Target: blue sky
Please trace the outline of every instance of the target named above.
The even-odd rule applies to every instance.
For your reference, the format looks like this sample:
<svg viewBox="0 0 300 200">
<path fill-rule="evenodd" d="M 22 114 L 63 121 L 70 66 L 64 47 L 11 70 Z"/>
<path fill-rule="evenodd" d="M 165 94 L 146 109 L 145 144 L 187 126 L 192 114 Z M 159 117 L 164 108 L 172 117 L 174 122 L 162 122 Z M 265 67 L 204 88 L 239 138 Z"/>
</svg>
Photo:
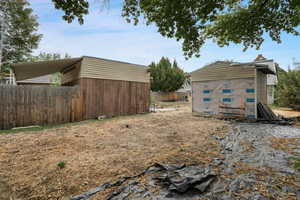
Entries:
<svg viewBox="0 0 300 200">
<path fill-rule="evenodd" d="M 250 49 L 245 52 L 242 51 L 243 47 L 239 45 L 232 45 L 221 48 L 209 40 L 201 50 L 201 57 L 197 58 L 185 59 L 181 50 L 181 44 L 173 39 L 163 38 L 156 30 L 156 26 L 146 26 L 143 22 L 136 26 L 126 23 L 121 16 L 121 12 L 122 0 L 111 0 L 107 8 L 103 8 L 100 4 L 101 0 L 91 0 L 90 7 L 90 14 L 86 16 L 84 25 L 79 25 L 76 20 L 70 24 L 61 19 L 63 13 L 55 9 L 51 0 L 29 0 L 40 24 L 39 33 L 43 34 L 43 38 L 38 48 L 35 52 L 36 54 L 40 52 L 67 53 L 73 57 L 77 57 L 85 55 L 105 58 L 147 65 L 154 61 L 158 61 L 162 56 L 166 56 L 172 59 L 176 59 L 180 65 L 185 71 L 189 72 L 199 68 L 209 63 L 219 60 L 231 60 L 243 62 L 248 62 L 253 60 L 258 54 L 262 54 L 269 59 L 273 59 L 281 65 L 285 69 L 292 64 L 292 59 L 294 58 L 300 61 L 300 37 L 296 37 L 291 35 L 283 34 L 281 44 L 276 43 L 267 38 L 266 39 L 260 50 Z"/>
</svg>

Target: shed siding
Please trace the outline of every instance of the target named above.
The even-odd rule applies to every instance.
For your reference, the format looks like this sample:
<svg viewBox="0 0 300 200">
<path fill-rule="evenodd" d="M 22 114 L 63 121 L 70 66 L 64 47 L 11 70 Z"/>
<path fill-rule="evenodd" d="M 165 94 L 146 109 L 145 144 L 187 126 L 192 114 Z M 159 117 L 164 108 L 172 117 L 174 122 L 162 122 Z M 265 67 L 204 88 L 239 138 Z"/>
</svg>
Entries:
<svg viewBox="0 0 300 200">
<path fill-rule="evenodd" d="M 77 62 L 79 63 L 74 64 L 74 68 L 69 71 L 68 71 L 65 73 L 63 73 L 62 80 L 62 85 L 70 85 L 67 83 L 72 83 L 76 82 L 79 78 L 79 75 L 81 66 L 81 62 Z"/>
<path fill-rule="evenodd" d="M 267 75 L 262 72 L 258 70 L 256 70 L 256 78 L 257 84 L 256 82 L 257 92 L 257 103 L 261 103 L 266 104 L 268 103 L 267 96 Z"/>
<path fill-rule="evenodd" d="M 255 83 L 254 78 L 248 78 L 246 79 L 220 80 L 210 81 L 196 81 L 192 82 L 193 111 L 196 112 L 213 115 L 225 115 L 228 113 L 240 114 L 246 117 L 255 117 L 255 90 L 253 91 L 255 87 Z M 224 109 L 219 107 L 221 106 L 238 108 L 242 109 Z M 251 101 L 254 100 L 254 102 Z"/>
<path fill-rule="evenodd" d="M 84 57 L 82 63 L 80 74 L 80 78 L 93 78 L 111 80 L 117 80 L 130 81 L 148 83 L 150 82 L 150 75 L 147 71 L 148 69 L 147 67 L 133 64 L 126 63 L 115 61 L 106 60 L 97 58 L 89 57 Z"/>
<path fill-rule="evenodd" d="M 192 72 L 192 81 L 199 81 L 220 80 L 228 80 L 233 79 L 250 78 L 254 78 L 255 76 L 255 69 L 253 66 L 243 65 L 237 65 L 231 66 L 230 63 L 218 62 L 202 68 L 196 71 Z"/>
</svg>

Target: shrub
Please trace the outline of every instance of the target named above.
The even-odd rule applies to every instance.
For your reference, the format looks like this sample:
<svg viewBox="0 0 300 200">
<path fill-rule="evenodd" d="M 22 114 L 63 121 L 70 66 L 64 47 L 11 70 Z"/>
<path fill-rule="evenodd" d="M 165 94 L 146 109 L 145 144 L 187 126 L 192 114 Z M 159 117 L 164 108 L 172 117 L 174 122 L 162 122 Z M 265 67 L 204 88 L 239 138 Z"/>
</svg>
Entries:
<svg viewBox="0 0 300 200">
<path fill-rule="evenodd" d="M 277 86 L 275 96 L 276 94 L 276 104 L 280 106 L 288 107 L 292 108 L 296 110 L 300 110 L 300 71 L 295 70 L 291 70 L 287 72 L 279 72 L 278 75 L 279 81 Z"/>
</svg>

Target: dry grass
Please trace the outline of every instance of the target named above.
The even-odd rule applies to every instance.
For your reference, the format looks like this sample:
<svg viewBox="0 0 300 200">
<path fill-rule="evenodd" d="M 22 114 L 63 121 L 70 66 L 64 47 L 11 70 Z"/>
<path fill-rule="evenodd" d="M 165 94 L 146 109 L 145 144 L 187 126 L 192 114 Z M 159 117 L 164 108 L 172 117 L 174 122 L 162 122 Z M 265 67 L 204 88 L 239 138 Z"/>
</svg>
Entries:
<svg viewBox="0 0 300 200">
<path fill-rule="evenodd" d="M 219 143 L 210 137 L 213 135 L 224 136 L 229 128 L 226 122 L 192 116 L 190 108 L 186 106 L 180 106 L 179 110 L 175 111 L 125 117 L 109 120 L 59 128 L 32 132 L 24 132 L 13 134 L 0 135 L 0 179 L 4 181 L 7 186 L 7 191 L 10 196 L 15 195 L 21 199 L 63 199 L 83 192 L 108 181 L 113 181 L 122 176 L 140 173 L 146 167 L 156 162 L 165 163 L 197 163 L 206 164 L 217 156 L 221 157 Z M 61 169 L 56 165 L 61 161 L 65 162 L 65 168 Z"/>
<path fill-rule="evenodd" d="M 298 156 L 300 157 L 300 153 L 297 150 L 299 149 L 300 143 L 300 138 L 282 138 L 272 137 L 271 141 L 272 143 L 272 148 L 284 151 L 285 152 L 289 153 L 293 155 Z"/>
</svg>

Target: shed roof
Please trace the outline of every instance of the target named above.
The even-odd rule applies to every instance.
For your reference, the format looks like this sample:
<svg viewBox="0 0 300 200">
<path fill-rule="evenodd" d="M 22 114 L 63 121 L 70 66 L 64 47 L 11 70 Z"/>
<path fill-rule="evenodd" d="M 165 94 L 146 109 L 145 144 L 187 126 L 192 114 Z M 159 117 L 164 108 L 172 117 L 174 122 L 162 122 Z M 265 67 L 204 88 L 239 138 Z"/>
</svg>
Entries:
<svg viewBox="0 0 300 200">
<path fill-rule="evenodd" d="M 78 58 L 71 58 L 55 60 L 48 61 L 30 62 L 14 64 L 12 68 L 15 74 L 16 80 L 19 81 L 29 79 L 59 72 L 68 67 L 83 59 L 80 57 Z"/>
<path fill-rule="evenodd" d="M 240 63 L 225 61 L 218 61 L 216 62 L 203 67 L 197 70 L 192 72 L 192 81 L 198 81 L 221 80 L 240 79 L 245 78 L 254 78 L 255 76 L 254 69 L 258 69 L 262 71 L 267 74 L 275 74 L 275 72 L 272 67 L 270 63 L 274 64 L 273 63 L 273 60 L 267 60 L 263 61 L 251 62 L 244 63 Z"/>
<path fill-rule="evenodd" d="M 17 83 L 35 84 L 52 84 L 53 82 L 53 77 L 52 77 L 53 75 L 51 74 L 46 75 L 42 76 L 29 79 L 26 79 L 21 81 L 17 81 Z"/>
</svg>

